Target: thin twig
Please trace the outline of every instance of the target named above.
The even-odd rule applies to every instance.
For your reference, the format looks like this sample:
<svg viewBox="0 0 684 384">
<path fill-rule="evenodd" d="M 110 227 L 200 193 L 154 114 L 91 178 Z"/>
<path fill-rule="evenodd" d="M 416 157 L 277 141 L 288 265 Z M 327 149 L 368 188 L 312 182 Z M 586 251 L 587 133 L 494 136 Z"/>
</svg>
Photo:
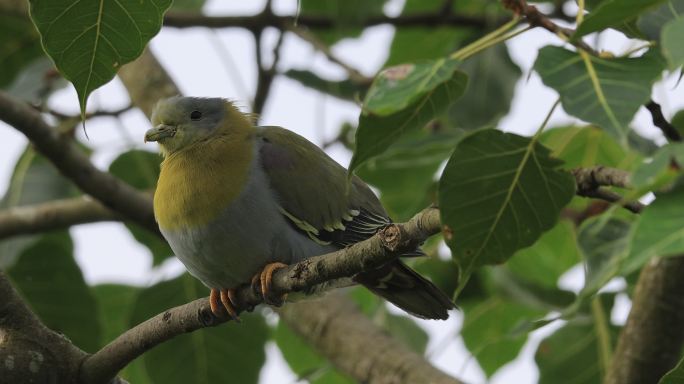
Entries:
<svg viewBox="0 0 684 384">
<path fill-rule="evenodd" d="M 653 124 L 661 130 L 665 136 L 669 141 L 679 142 L 682 141 L 682 136 L 677 130 L 664 116 L 660 105 L 651 99 L 645 106 L 651 114 L 652 118 Z"/>
</svg>

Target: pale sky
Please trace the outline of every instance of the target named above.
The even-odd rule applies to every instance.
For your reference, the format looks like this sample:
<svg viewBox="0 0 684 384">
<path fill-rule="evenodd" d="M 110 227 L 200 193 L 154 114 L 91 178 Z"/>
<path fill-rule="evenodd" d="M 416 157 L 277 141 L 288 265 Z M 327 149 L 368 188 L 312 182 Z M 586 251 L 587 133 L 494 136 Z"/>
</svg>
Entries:
<svg viewBox="0 0 684 384">
<path fill-rule="evenodd" d="M 186 95 L 228 97 L 247 105 L 255 87 L 256 75 L 254 65 L 253 40 L 250 33 L 239 29 L 224 29 L 215 32 L 194 28 L 190 29 L 164 29 L 151 43 L 152 49 Z M 76 246 L 76 257 L 89 284 L 116 282 L 147 286 L 160 279 L 175 276 L 184 269 L 176 259 L 172 259 L 153 272 L 149 250 L 137 243 L 119 222 L 76 226 L 72 230 Z M 275 81 L 262 120 L 263 124 L 284 126 L 319 144 L 334 136 L 342 121 L 356 122 L 360 110 L 356 105 L 323 95 L 279 76 Z M 555 92 L 545 87 L 534 72 L 526 79 L 539 48 L 548 44 L 561 44 L 554 36 L 543 30 L 535 30 L 525 33 L 507 44 L 513 59 L 524 71 L 518 84 L 511 113 L 498 124 L 502 130 L 528 134 L 537 129 L 547 111 L 557 98 Z M 458 334 L 462 320 L 460 313 L 454 313 L 448 321 L 417 321 L 430 335 L 428 353 L 432 362 L 442 369 L 470 383 L 482 383 L 486 381 L 482 372 L 465 348 Z M 104 170 L 112 160 L 132 142 L 135 147 L 156 151 L 156 145 L 143 145 L 142 136 L 150 124 L 140 111 L 130 111 L 121 116 L 120 122 L 109 118 L 101 118 L 88 123 L 88 145 L 96 149 L 93 162 Z M 374 74 L 386 59 L 393 31 L 389 25 L 370 28 L 359 38 L 345 40 L 332 47 L 336 55 L 368 76 Z M 282 49 L 280 69 L 299 68 L 313 68 L 317 73 L 330 78 L 340 78 L 344 72 L 299 39 L 288 34 Z M 533 354 L 540 339 L 559 326 L 554 325 L 534 332 L 518 359 L 503 368 L 492 378 L 491 383 L 535 383 L 538 375 L 533 359 Z M 0 123 L 0 190 L 5 190 L 13 167 L 26 142 L 25 138 L 12 128 Z M 127 105 L 128 99 L 124 89 L 117 80 L 92 94 L 89 103 L 89 109 L 113 109 Z M 275 345 L 268 347 L 268 362 L 261 375 L 261 383 L 291 383 L 296 381 Z M 675 88 L 676 79 L 670 78 L 665 84 L 656 85 L 654 97 L 662 106 L 666 117 L 684 106 L 684 92 L 681 87 Z M 212 14 L 251 14 L 261 10 L 262 2 L 227 1 L 207 1 L 204 12 Z M 68 113 L 78 113 L 76 93 L 70 87 L 56 93 L 50 101 L 53 108 Z M 652 128 L 649 114 L 642 107 L 632 124 L 640 133 L 663 140 L 659 132 Z M 615 32 L 602 35 L 603 47 L 610 47 L 615 54 L 627 49 L 634 44 Z M 577 290 L 582 286 L 583 276 L 581 269 L 577 266 L 562 279 L 562 286 Z M 612 319 L 623 322 L 627 314 L 629 301 L 621 296 Z M 329 152 L 337 161 L 346 166 L 351 156 L 346 150 L 334 146 Z M 279 13 L 294 13 L 297 1 L 275 1 Z M 575 121 L 559 109 L 554 115 L 549 127 Z M 402 1 L 392 1 L 387 7 L 395 13 Z M 267 31 L 268 41 L 275 42 L 276 31 Z M 215 52 L 218 44 L 230 59 Z M 270 62 L 270 49 L 266 49 L 266 60 Z M 619 289 L 620 281 L 610 286 Z"/>
</svg>

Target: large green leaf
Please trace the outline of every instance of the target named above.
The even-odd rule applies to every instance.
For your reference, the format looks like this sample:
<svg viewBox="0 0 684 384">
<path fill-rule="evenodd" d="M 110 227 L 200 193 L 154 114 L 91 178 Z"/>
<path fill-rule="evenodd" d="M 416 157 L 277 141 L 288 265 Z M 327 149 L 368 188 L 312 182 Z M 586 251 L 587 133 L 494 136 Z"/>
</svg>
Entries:
<svg viewBox="0 0 684 384">
<path fill-rule="evenodd" d="M 63 76 L 73 83 L 78 95 L 82 112 L 84 112 L 88 95 L 94 90 L 111 80 L 122 65 L 132 61 L 140 55 L 147 43 L 161 29 L 163 13 L 171 6 L 172 0 L 153 0 L 91 1 L 69 0 L 30 0 L 30 15 L 40 34 L 43 47 Z"/>
<path fill-rule="evenodd" d="M 462 129 L 473 129 L 495 125 L 509 110 L 514 93 L 516 84 L 521 75 L 521 69 L 511 60 L 505 44 L 500 44 L 483 51 L 463 62 L 459 69 L 465 72 L 469 77 L 469 85 L 464 95 L 449 108 L 449 117 L 451 122 Z"/>
<path fill-rule="evenodd" d="M 92 290 L 96 298 L 100 311 L 100 322 L 102 326 L 102 338 L 101 345 L 103 346 L 130 328 L 129 321 L 135 300 L 142 289 L 137 287 L 113 284 L 103 284 L 92 287 Z M 152 383 L 141 360 L 137 359 L 125 367 L 118 375 L 131 383 L 141 384 Z"/>
<path fill-rule="evenodd" d="M 548 149 L 534 141 L 514 134 L 491 130 L 483 130 L 468 136 L 457 145 L 441 177 L 439 188 L 439 204 L 446 233 L 445 237 L 453 255 L 468 277 L 472 268 L 482 265 L 501 263 L 509 259 L 516 251 L 531 245 L 547 230 L 555 225 L 560 211 L 575 193 L 574 178 L 568 173 L 560 169 L 562 163 L 550 157 Z"/>
<path fill-rule="evenodd" d="M 380 190 L 382 202 L 394 220 L 399 221 L 407 220 L 415 213 L 429 204 L 427 197 L 435 181 L 435 176 L 440 166 L 449 156 L 454 146 L 461 137 L 461 133 L 453 130 L 432 132 L 427 130 L 423 130 L 409 133 L 402 137 L 385 152 L 363 164 L 357 172 L 362 179 Z"/>
<path fill-rule="evenodd" d="M 0 88 L 6 87 L 21 71 L 25 67 L 31 62 L 43 55 L 38 34 L 28 18 L 18 14 L 0 13 L 0 69 Z"/>
<path fill-rule="evenodd" d="M 684 41 L 684 18 L 679 18 L 672 21 L 663 27 L 661 41 L 663 54 L 668 61 L 669 67 L 672 71 L 684 64 L 684 44 L 681 43 Z"/>
<path fill-rule="evenodd" d="M 367 94 L 356 135 L 356 148 L 349 167 L 350 172 L 369 159 L 382 153 L 406 133 L 419 130 L 431 120 L 446 110 L 449 105 L 463 94 L 467 81 L 466 75 L 456 69 L 458 61 L 442 59 L 437 61 L 403 65 L 387 69 L 380 74 Z"/>
<path fill-rule="evenodd" d="M 541 316 L 543 312 L 531 309 L 525 306 L 494 296 L 486 300 L 474 303 L 466 302 L 462 304 L 465 315 L 461 334 L 468 350 L 472 353 L 487 376 L 491 377 L 498 369 L 515 358 L 527 340 L 527 335 L 515 331 L 517 326 L 525 321 Z"/>
<path fill-rule="evenodd" d="M 585 260 L 585 284 L 580 293 L 580 300 L 584 300 L 594 294 L 618 273 L 628 245 L 631 225 L 625 221 L 614 219 L 605 220 L 599 216 L 588 220 L 582 225 L 578 237 L 578 243 Z"/>
<path fill-rule="evenodd" d="M 611 27 L 615 27 L 634 19 L 642 13 L 650 8 L 654 8 L 665 0 L 610 0 L 604 2 L 589 14 L 579 26 L 572 38 L 579 38 L 584 35 Z"/>
<path fill-rule="evenodd" d="M 628 150 L 617 143 L 612 136 L 608 135 L 605 131 L 593 126 L 579 127 L 571 126 L 551 129 L 543 132 L 540 138 L 540 142 L 552 150 L 552 156 L 563 160 L 566 168 L 570 169 L 580 167 L 590 167 L 598 164 L 621 169 L 631 169 L 638 161 L 640 157 L 637 153 Z"/>
<path fill-rule="evenodd" d="M 304 379 L 311 384 L 352 384 L 354 381 L 333 368 L 331 364 L 315 351 L 303 340 L 286 326 L 281 320 L 277 326 L 274 335 L 274 339 L 285 359 L 294 373 L 301 379 Z"/>
<path fill-rule="evenodd" d="M 653 257 L 659 257 L 676 256 L 684 254 L 684 215 L 682 215 L 682 207 L 684 207 L 684 185 L 681 184 L 669 192 L 657 194 L 656 200 L 646 207 L 638 219 L 631 237 L 631 246 L 629 254 L 623 265 L 622 272 L 628 274 L 638 269 Z"/>
<path fill-rule="evenodd" d="M 605 374 L 605 358 L 600 354 L 602 338 L 596 331 L 597 329 L 594 318 L 571 321 L 548 337 L 541 341 L 535 354 L 535 360 L 539 369 L 539 384 L 600 384 Z M 613 326 L 607 326 L 609 345 L 614 345 L 613 341 L 617 339 L 618 329 Z"/>
<path fill-rule="evenodd" d="M 18 160 L 11 177 L 8 189 L 0 203 L 0 209 L 45 202 L 55 199 L 70 197 L 78 195 L 78 190 L 72 183 L 62 176 L 52 164 L 42 156 L 36 153 L 32 146 L 28 146 Z M 3 240 L 0 240 L 0 269 L 10 266 L 25 247 L 33 242 L 38 236 L 27 235 Z"/>
<path fill-rule="evenodd" d="M 659 148 L 652 156 L 637 167 L 634 171 L 630 179 L 632 187 L 637 190 L 659 190 L 674 180 L 681 172 L 679 168 L 673 166 L 673 162 L 684 166 L 684 143 L 669 143 Z"/>
<path fill-rule="evenodd" d="M 178 383 L 221 383 L 226 382 L 247 383 L 257 383 L 260 370 L 265 361 L 264 346 L 269 336 L 269 332 L 262 316 L 254 314 L 242 314 L 242 323 L 231 322 L 217 327 L 198 330 L 194 332 L 176 337 L 156 347 L 142 357 L 148 373 L 155 383 L 173 384 Z M 137 324 L 169 308 L 186 303 L 208 293 L 208 289 L 187 273 L 175 279 L 159 283 L 142 291 L 138 296 L 131 314 L 130 326 Z"/>
<path fill-rule="evenodd" d="M 606 59 L 579 53 L 553 46 L 548 46 L 541 49 L 534 66 L 541 76 L 544 83 L 559 92 L 564 109 L 569 113 L 586 121 L 596 124 L 617 137 L 621 144 L 626 145 L 629 123 L 640 106 L 650 99 L 652 83 L 659 77 L 664 67 L 664 62 L 661 57 L 652 51 L 638 58 L 626 58 Z"/>
<path fill-rule="evenodd" d="M 556 288 L 561 275 L 581 260 L 578 248 L 574 225 L 569 220 L 561 220 L 550 230 L 544 233 L 532 246 L 519 251 L 506 263 L 506 267 L 516 275 L 530 282 L 549 288 Z"/>
<path fill-rule="evenodd" d="M 94 352 L 100 347 L 101 327 L 97 317 L 97 305 L 92 293 L 84 280 L 80 269 L 73 257 L 73 244 L 67 231 L 60 231 L 42 235 L 39 240 L 24 250 L 15 264 L 7 271 L 14 284 L 33 310 L 48 327 L 67 336 L 78 347 L 88 352 Z"/>
<path fill-rule="evenodd" d="M 112 174 L 116 176 L 135 187 L 142 190 L 151 190 L 156 186 L 156 182 L 160 171 L 160 165 L 161 157 L 157 154 L 151 152 L 139 150 L 132 150 L 122 154 L 111 163 L 109 170 Z M 154 266 L 159 265 L 165 260 L 174 255 L 166 241 L 148 230 L 134 223 L 126 222 L 126 226 L 136 240 L 147 247 L 152 253 Z"/>
<path fill-rule="evenodd" d="M 669 21 L 681 17 L 684 13 L 684 0 L 669 0 L 652 10 L 641 14 L 638 19 L 637 26 L 642 34 L 650 40 L 660 41 L 661 35 L 661 30 Z"/>
</svg>

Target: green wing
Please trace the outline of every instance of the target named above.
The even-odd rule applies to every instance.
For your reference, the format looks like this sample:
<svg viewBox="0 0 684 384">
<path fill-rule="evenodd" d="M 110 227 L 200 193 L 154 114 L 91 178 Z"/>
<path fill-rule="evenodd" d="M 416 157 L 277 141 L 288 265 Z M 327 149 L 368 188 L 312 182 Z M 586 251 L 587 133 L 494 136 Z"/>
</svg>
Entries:
<svg viewBox="0 0 684 384">
<path fill-rule="evenodd" d="M 343 246 L 360 241 L 371 236 L 381 227 L 389 223 L 389 218 L 377 198 L 366 184 L 355 176 L 347 183 L 347 170 L 329 157 L 325 152 L 303 137 L 282 127 L 260 127 L 257 134 L 261 163 L 269 179 L 271 186 L 279 198 L 282 213 L 301 230 L 306 232 L 314 241 L 327 244 L 331 243 Z"/>
</svg>

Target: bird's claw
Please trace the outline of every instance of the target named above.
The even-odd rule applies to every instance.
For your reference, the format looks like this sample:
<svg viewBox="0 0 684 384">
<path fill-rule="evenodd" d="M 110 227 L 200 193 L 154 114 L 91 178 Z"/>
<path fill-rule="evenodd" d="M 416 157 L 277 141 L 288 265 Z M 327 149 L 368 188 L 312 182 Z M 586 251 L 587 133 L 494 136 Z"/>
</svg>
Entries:
<svg viewBox="0 0 684 384">
<path fill-rule="evenodd" d="M 240 319 L 238 315 L 238 309 L 237 300 L 234 287 L 231 289 L 211 289 L 209 300 L 211 310 L 214 315 L 218 317 L 224 317 L 226 312 L 230 318 L 240 323 Z"/>
<path fill-rule="evenodd" d="M 288 267 L 288 265 L 279 262 L 275 262 L 266 265 L 261 272 L 257 273 L 252 279 L 251 285 L 254 292 L 260 293 L 266 304 L 277 306 L 281 306 L 284 302 L 288 294 L 284 294 L 278 297 L 274 297 L 271 292 L 273 272 Z"/>
</svg>

